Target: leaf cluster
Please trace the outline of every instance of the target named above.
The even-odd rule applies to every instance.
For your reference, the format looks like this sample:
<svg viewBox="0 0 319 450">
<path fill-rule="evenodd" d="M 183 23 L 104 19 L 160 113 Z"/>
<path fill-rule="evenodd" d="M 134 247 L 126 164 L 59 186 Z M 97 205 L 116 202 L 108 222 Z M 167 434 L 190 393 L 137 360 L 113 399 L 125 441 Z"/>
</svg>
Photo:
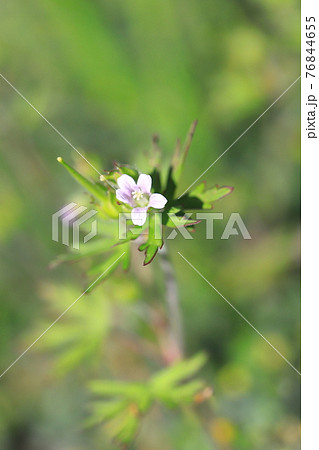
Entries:
<svg viewBox="0 0 319 450">
<path fill-rule="evenodd" d="M 199 393 L 207 389 L 204 382 L 197 378 L 193 378 L 206 362 L 206 354 L 200 353 L 193 357 L 179 362 L 156 373 L 147 382 L 130 382 L 111 380 L 97 380 L 89 382 L 89 390 L 98 398 L 92 402 L 92 413 L 86 423 L 88 427 L 106 422 L 107 430 L 110 438 L 122 443 L 128 443 L 134 438 L 143 415 L 150 409 L 155 402 L 159 403 L 169 408 L 174 408 L 193 403 L 197 401 Z"/>
</svg>

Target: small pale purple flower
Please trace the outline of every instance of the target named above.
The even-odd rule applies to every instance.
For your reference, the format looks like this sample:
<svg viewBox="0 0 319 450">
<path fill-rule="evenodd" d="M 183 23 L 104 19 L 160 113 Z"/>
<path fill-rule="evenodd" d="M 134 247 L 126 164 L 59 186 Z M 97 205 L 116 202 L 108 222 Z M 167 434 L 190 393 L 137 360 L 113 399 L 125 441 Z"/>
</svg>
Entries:
<svg viewBox="0 0 319 450">
<path fill-rule="evenodd" d="M 168 200 L 161 194 L 157 193 L 151 194 L 152 179 L 150 175 L 140 174 L 136 184 L 135 180 L 131 176 L 124 174 L 118 178 L 117 183 L 119 187 L 116 191 L 116 198 L 120 201 L 129 205 L 133 208 L 131 214 L 132 224 L 141 226 L 145 223 L 147 216 L 147 211 L 149 207 L 160 209 L 164 207 Z"/>
</svg>

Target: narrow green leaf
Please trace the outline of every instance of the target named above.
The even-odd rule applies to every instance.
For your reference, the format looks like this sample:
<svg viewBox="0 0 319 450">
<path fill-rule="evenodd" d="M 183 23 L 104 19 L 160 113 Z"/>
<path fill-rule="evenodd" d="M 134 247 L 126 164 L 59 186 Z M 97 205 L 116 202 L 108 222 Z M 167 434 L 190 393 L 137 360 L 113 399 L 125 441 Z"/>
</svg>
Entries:
<svg viewBox="0 0 319 450">
<path fill-rule="evenodd" d="M 120 413 L 127 407 L 128 403 L 126 400 L 111 400 L 107 401 L 97 401 L 93 403 L 92 408 L 93 411 L 90 417 L 85 421 L 84 426 L 89 427 L 102 423 L 102 422 L 115 416 Z"/>
<path fill-rule="evenodd" d="M 60 164 L 61 163 L 78 183 L 80 184 L 96 198 L 103 202 L 105 201 L 105 188 L 101 185 L 97 183 L 95 184 L 90 181 L 84 177 L 78 172 L 68 164 L 60 157 L 56 158 Z"/>
<path fill-rule="evenodd" d="M 194 375 L 198 371 L 199 371 L 206 362 L 208 357 L 203 353 L 199 353 L 190 359 L 179 362 L 172 366 L 162 371 L 154 376 L 151 381 L 151 385 L 154 389 L 166 387 L 174 385 Z"/>
<path fill-rule="evenodd" d="M 105 239 L 96 239 L 98 240 L 93 240 L 89 242 L 82 246 L 80 250 L 72 251 L 69 253 L 58 256 L 49 266 L 51 269 L 64 262 L 78 261 L 78 260 L 99 254 L 109 251 L 111 246 L 109 242 Z"/>
<path fill-rule="evenodd" d="M 127 410 L 118 415 L 112 420 L 107 424 L 107 429 L 109 434 L 112 438 L 117 440 L 125 444 L 129 443 L 133 438 L 137 430 L 138 426 L 138 418 L 133 406 L 128 406 Z"/>
<path fill-rule="evenodd" d="M 152 189 L 156 192 L 161 192 L 162 190 L 161 184 L 160 173 L 157 168 L 154 168 L 151 174 L 150 174 L 152 178 Z"/>
<path fill-rule="evenodd" d="M 120 396 L 130 400 L 138 402 L 139 398 L 144 395 L 146 390 L 146 386 L 140 383 L 130 382 L 123 382 L 116 380 L 94 380 L 89 383 L 89 388 L 91 392 L 97 395 L 106 397 L 113 396 Z"/>
<path fill-rule="evenodd" d="M 87 287 L 86 293 L 89 293 L 109 277 L 116 269 L 121 263 L 121 255 L 124 256 L 125 252 L 121 253 L 115 252 L 101 263 L 95 265 L 91 267 L 91 269 L 87 272 L 88 276 L 99 276 L 94 283 L 88 289 Z"/>
<path fill-rule="evenodd" d="M 168 388 L 157 393 L 157 400 L 164 403 L 167 407 L 173 407 L 180 406 L 186 403 L 194 403 L 194 396 L 199 392 L 205 387 L 205 383 L 200 380 L 195 380 L 188 383 L 183 384 L 179 386 L 171 388 Z"/>
<path fill-rule="evenodd" d="M 174 170 L 172 166 L 170 166 L 168 173 L 166 184 L 166 187 L 164 191 L 164 195 L 168 200 L 168 204 L 167 202 L 166 208 L 170 207 L 169 206 L 173 201 L 175 195 L 176 187 L 176 181 L 174 177 Z"/>
<path fill-rule="evenodd" d="M 130 245 L 127 245 L 126 248 L 126 252 L 123 256 L 122 261 L 122 266 L 125 271 L 127 271 L 129 269 L 131 260 L 131 256 Z"/>
<path fill-rule="evenodd" d="M 172 162 L 173 171 L 172 172 L 172 176 L 176 184 L 179 180 L 181 175 L 184 168 L 185 162 L 191 145 L 192 141 L 197 125 L 197 119 L 191 125 L 188 133 L 186 139 L 186 140 L 184 145 L 182 149 L 178 140 L 176 148 Z"/>
</svg>

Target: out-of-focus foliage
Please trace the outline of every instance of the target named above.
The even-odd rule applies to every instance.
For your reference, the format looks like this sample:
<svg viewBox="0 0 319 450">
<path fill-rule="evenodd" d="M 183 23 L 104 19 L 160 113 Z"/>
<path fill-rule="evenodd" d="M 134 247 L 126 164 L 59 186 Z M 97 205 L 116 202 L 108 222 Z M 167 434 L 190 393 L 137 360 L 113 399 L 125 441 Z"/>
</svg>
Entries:
<svg viewBox="0 0 319 450">
<path fill-rule="evenodd" d="M 149 143 L 153 133 L 158 133 L 164 154 L 161 161 L 167 167 L 178 136 L 183 137 L 194 117 L 200 123 L 180 181 L 179 195 L 230 146 L 247 127 L 300 75 L 299 41 L 300 7 L 296 0 L 277 2 L 271 0 L 185 1 L 33 0 L 27 1 L 0 2 L 0 72 L 97 168 L 110 169 L 115 159 L 149 173 Z M 299 87 L 298 82 L 201 178 L 210 186 L 227 184 L 236 188 L 222 205 L 225 220 L 214 222 L 214 240 L 206 241 L 204 224 L 198 224 L 192 240 L 174 239 L 169 245 L 179 284 L 187 356 L 203 350 L 210 356 L 201 376 L 214 388 L 211 400 L 198 406 L 196 413 L 186 408 L 182 413 L 155 405 L 145 417 L 135 443 L 136 449 L 270 449 L 299 449 L 299 377 L 176 253 L 180 252 L 299 369 L 299 291 Z M 135 251 L 130 272 L 112 273 L 107 282 L 79 300 L 0 380 L 0 447 L 9 450 L 17 448 L 114 449 L 104 427 L 81 429 L 90 397 L 86 388 L 88 380 L 105 379 L 139 383 L 158 371 L 171 348 L 167 340 L 167 327 L 162 276 L 156 258 L 151 267 L 144 267 L 141 254 Z M 66 253 L 64 245 L 51 241 L 51 215 L 68 202 L 89 203 L 82 189 L 55 161 L 60 156 L 86 178 L 96 180 L 96 172 L 0 78 L 0 188 L 1 210 L 0 230 L 1 342 L 1 367 L 4 371 L 58 315 L 80 296 L 88 284 L 77 264 L 62 264 L 48 271 L 51 261 Z M 240 213 L 253 239 L 244 241 L 238 236 L 219 240 L 229 215 L 233 210 Z M 152 167 L 156 165 L 156 142 L 154 138 Z"/>
<path fill-rule="evenodd" d="M 124 382 L 104 380 L 96 380 L 90 383 L 90 389 L 92 393 L 105 399 L 93 403 L 93 412 L 91 418 L 87 421 L 87 425 L 94 425 L 99 424 L 107 420 L 107 428 L 111 438 L 115 439 L 123 443 L 130 442 L 135 436 L 139 423 L 140 417 L 148 411 L 154 402 L 159 402 L 170 408 L 194 403 L 199 397 L 208 398 L 205 394 L 209 388 L 205 387 L 204 382 L 198 379 L 192 380 L 187 380 L 191 377 L 202 367 L 206 359 L 203 354 L 199 354 L 189 360 L 185 360 L 175 364 L 154 375 L 146 382 Z"/>
</svg>

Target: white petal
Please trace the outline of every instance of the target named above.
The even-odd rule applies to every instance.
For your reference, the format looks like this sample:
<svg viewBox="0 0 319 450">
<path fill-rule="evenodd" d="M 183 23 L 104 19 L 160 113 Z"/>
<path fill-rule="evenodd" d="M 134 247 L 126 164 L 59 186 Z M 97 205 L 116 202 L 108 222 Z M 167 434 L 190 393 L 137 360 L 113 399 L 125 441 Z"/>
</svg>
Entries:
<svg viewBox="0 0 319 450">
<path fill-rule="evenodd" d="M 136 184 L 134 179 L 130 176 L 126 174 L 122 174 L 117 180 L 117 183 L 120 189 L 130 192 L 134 191 L 136 188 Z"/>
<path fill-rule="evenodd" d="M 123 190 L 119 189 L 117 190 L 116 191 L 116 196 L 117 200 L 118 200 L 125 203 L 130 204 L 132 207 L 132 199 L 130 194 L 128 194 L 126 190 Z"/>
<path fill-rule="evenodd" d="M 137 183 L 138 187 L 145 193 L 150 193 L 152 184 L 152 179 L 150 175 L 142 174 L 140 174 Z"/>
<path fill-rule="evenodd" d="M 167 199 L 161 194 L 155 193 L 150 196 L 149 205 L 147 206 L 152 207 L 158 209 L 159 209 L 163 208 L 166 204 L 167 203 Z"/>
<path fill-rule="evenodd" d="M 147 217 L 147 207 L 136 207 L 138 208 L 134 208 L 131 213 L 131 218 L 134 225 L 138 225 L 140 226 L 144 225 L 145 222 Z"/>
</svg>

